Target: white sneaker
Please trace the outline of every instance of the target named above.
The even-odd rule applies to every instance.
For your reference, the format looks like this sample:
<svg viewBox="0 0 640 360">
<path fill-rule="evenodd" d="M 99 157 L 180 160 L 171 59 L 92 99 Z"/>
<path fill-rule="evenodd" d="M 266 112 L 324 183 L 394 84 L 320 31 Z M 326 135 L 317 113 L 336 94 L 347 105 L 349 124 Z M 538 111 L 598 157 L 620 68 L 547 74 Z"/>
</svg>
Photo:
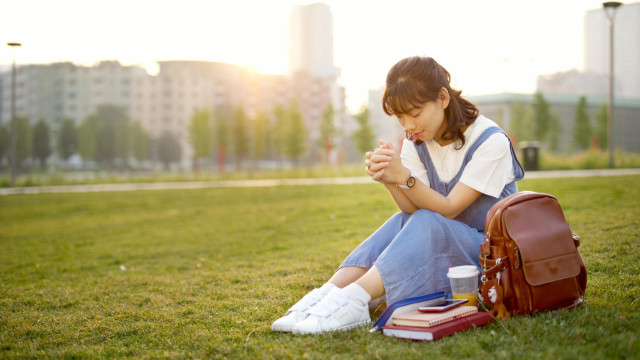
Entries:
<svg viewBox="0 0 640 360">
<path fill-rule="evenodd" d="M 318 288 L 311 291 L 289 309 L 284 316 L 274 321 L 271 327 L 271 331 L 290 332 L 296 323 L 305 319 L 308 315 L 308 310 L 314 305 L 324 298 L 325 294 Z"/>
<path fill-rule="evenodd" d="M 371 322 L 367 304 L 360 304 L 346 295 L 342 289 L 334 288 L 317 304 L 308 310 L 309 316 L 294 325 L 292 331 L 295 334 L 319 334 L 326 332 L 345 330 L 368 324 Z"/>
</svg>

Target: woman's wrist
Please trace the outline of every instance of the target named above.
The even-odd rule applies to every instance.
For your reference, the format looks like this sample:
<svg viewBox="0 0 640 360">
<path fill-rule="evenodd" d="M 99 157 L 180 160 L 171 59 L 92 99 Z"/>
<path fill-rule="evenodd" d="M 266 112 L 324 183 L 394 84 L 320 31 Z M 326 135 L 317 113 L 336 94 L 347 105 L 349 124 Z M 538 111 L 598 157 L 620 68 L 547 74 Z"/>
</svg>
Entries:
<svg viewBox="0 0 640 360">
<path fill-rule="evenodd" d="M 404 167 L 403 168 L 398 177 L 396 179 L 395 184 L 400 185 L 406 185 L 407 180 L 411 175 L 411 171 L 408 169 Z"/>
</svg>

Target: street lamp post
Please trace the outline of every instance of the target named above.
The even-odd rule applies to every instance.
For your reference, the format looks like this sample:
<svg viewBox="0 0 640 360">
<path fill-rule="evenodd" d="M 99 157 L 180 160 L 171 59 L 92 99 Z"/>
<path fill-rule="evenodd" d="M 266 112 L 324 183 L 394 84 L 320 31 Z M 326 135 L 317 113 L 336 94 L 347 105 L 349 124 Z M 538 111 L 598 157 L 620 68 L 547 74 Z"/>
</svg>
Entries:
<svg viewBox="0 0 640 360">
<path fill-rule="evenodd" d="M 16 84 L 17 76 L 16 61 L 16 57 L 14 53 L 12 72 L 12 86 L 11 99 L 12 105 L 11 140 L 11 147 L 10 151 L 11 157 L 10 161 L 11 175 L 11 187 L 15 186 L 15 180 L 17 173 L 17 129 L 16 106 Z M 21 43 L 15 42 L 8 42 L 7 45 L 16 48 L 21 46 Z"/>
<path fill-rule="evenodd" d="M 619 2 L 612 1 L 610 2 L 604 2 L 603 6 L 605 14 L 608 20 L 609 30 L 609 87 L 608 110 L 608 121 L 607 126 L 609 154 L 609 167 L 614 168 L 614 137 L 613 133 L 614 129 L 613 123 L 614 119 L 613 117 L 614 111 L 614 19 L 617 8 L 623 4 Z"/>
</svg>

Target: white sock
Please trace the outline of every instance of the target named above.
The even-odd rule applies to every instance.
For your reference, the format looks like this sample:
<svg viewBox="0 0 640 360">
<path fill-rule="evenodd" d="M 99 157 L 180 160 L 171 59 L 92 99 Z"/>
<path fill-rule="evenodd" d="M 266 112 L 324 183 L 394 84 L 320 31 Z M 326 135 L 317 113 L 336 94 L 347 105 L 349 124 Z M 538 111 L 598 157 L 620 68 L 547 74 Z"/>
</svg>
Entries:
<svg viewBox="0 0 640 360">
<path fill-rule="evenodd" d="M 336 288 L 336 285 L 332 283 L 328 282 L 319 288 L 321 291 L 323 295 L 329 294 L 327 293 L 334 288 Z"/>
<path fill-rule="evenodd" d="M 361 305 L 367 305 L 371 298 L 367 291 L 359 285 L 355 283 L 352 283 L 347 286 L 343 288 L 344 293 L 351 299 L 355 301 Z"/>
</svg>

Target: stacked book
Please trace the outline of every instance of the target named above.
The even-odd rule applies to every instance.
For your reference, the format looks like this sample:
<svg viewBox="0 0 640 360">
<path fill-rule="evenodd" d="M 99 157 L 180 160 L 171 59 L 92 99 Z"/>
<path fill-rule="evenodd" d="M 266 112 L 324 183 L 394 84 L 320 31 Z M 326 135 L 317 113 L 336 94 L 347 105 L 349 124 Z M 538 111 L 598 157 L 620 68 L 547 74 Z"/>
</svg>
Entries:
<svg viewBox="0 0 640 360">
<path fill-rule="evenodd" d="M 475 327 L 482 326 L 494 320 L 491 314 L 486 312 L 479 312 L 476 306 L 459 306 L 449 310 L 440 312 L 422 312 L 417 310 L 418 307 L 423 306 L 427 303 L 436 304 L 444 299 L 446 295 L 433 293 L 425 295 L 418 301 L 420 297 L 412 298 L 416 300 L 409 303 L 405 302 L 399 305 L 393 304 L 381 316 L 376 323 L 373 330 L 382 330 L 383 334 L 387 336 L 416 340 L 431 341 L 462 331 Z"/>
</svg>

